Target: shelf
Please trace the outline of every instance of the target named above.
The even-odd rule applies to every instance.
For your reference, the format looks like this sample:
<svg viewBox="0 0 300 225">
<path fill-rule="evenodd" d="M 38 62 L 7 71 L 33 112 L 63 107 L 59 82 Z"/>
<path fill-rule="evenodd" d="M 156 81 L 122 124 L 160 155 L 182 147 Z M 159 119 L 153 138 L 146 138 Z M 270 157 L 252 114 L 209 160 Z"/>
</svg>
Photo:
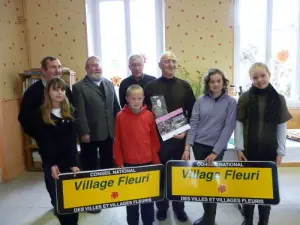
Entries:
<svg viewBox="0 0 300 225">
<path fill-rule="evenodd" d="M 39 161 L 34 161 L 34 153 L 38 151 L 38 147 L 32 139 L 32 138 L 27 135 L 23 132 L 24 148 L 24 157 L 26 169 L 29 171 L 42 171 L 42 163 L 38 160 Z M 23 95 L 24 91 L 26 91 L 28 87 L 38 80 L 41 79 L 41 74 L 29 74 L 19 73 L 19 77 L 20 79 L 17 86 L 17 92 L 20 98 L 20 102 L 21 102 Z M 70 70 L 67 68 L 63 68 L 62 77 L 63 80 L 72 87 L 72 86 L 76 81 L 76 74 L 74 71 Z"/>
</svg>

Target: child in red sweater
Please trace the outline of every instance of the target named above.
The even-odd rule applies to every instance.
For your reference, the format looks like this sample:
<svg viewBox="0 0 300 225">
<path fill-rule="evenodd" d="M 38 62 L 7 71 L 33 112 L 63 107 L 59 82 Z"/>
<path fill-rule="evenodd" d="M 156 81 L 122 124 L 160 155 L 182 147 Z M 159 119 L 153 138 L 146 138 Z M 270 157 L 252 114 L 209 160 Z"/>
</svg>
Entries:
<svg viewBox="0 0 300 225">
<path fill-rule="evenodd" d="M 154 116 L 151 112 L 147 110 L 146 106 L 143 106 L 144 96 L 144 90 L 138 85 L 132 85 L 127 89 L 126 98 L 128 105 L 125 105 L 121 112 L 117 113 L 115 136 L 113 152 L 115 164 L 119 167 L 131 167 L 155 164 L 159 164 L 160 162 L 158 155 L 160 144 L 156 129 Z M 153 203 L 148 203 L 144 204 L 141 204 L 141 216 L 144 225 L 152 225 L 154 221 L 154 207 Z M 139 225 L 139 205 L 126 206 L 127 214 L 127 219 L 128 225 Z"/>
</svg>

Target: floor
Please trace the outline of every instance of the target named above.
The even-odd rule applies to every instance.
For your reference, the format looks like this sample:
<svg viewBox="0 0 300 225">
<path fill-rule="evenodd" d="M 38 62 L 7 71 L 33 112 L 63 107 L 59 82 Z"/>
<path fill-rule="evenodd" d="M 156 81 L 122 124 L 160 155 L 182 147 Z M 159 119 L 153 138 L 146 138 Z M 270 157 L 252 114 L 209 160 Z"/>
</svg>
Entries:
<svg viewBox="0 0 300 225">
<path fill-rule="evenodd" d="M 0 225 L 55 225 L 59 223 L 53 215 L 48 194 L 44 186 L 42 173 L 36 172 L 27 172 L 11 182 L 0 184 Z M 300 181 L 300 168 L 290 168 L 280 168 L 280 183 L 281 201 L 280 205 L 273 207 L 271 217 L 270 225 L 295 225 L 300 224 L 300 197 L 299 193 Z M 121 207 L 119 208 L 107 209 L 96 215 L 84 213 L 80 214 L 80 225 L 126 225 L 126 215 L 125 208 Z M 218 225 L 240 225 L 242 221 L 242 217 L 234 205 L 228 204 L 219 204 L 217 216 L 217 221 Z M 175 219 L 171 209 L 168 218 L 165 222 L 155 222 L 156 225 L 177 225 L 184 224 L 191 225 L 203 213 L 201 203 L 186 203 L 186 211 L 189 217 L 189 221 L 185 223 L 181 223 Z M 257 219 L 257 212 L 255 218 Z"/>
</svg>

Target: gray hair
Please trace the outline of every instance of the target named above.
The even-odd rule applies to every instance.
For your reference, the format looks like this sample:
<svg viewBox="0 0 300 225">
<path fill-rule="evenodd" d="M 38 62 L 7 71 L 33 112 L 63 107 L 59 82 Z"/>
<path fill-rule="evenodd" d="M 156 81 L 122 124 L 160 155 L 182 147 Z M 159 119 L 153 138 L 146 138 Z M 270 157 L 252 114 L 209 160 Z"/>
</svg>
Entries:
<svg viewBox="0 0 300 225">
<path fill-rule="evenodd" d="M 100 61 L 100 58 L 97 56 L 91 56 L 87 58 L 85 64 L 85 66 L 87 66 L 89 62 L 89 61 L 94 60 Z"/>
<path fill-rule="evenodd" d="M 144 60 L 142 56 L 138 54 L 133 54 L 129 56 L 128 60 L 129 66 L 132 62 L 133 61 L 138 60 L 139 61 L 143 64 L 144 64 Z"/>
</svg>

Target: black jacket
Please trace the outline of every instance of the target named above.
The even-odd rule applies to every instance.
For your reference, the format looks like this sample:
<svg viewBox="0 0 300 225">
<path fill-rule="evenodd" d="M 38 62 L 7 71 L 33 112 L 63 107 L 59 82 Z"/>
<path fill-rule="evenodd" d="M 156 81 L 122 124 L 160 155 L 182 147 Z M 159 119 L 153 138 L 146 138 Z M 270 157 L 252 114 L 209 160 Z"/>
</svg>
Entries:
<svg viewBox="0 0 300 225">
<path fill-rule="evenodd" d="M 144 89 L 148 83 L 156 79 L 154 76 L 146 75 L 148 74 L 143 74 L 143 76 L 141 80 L 137 82 L 131 75 L 123 80 L 122 81 L 119 88 L 119 99 L 121 107 L 122 109 L 126 103 L 127 105 L 126 96 L 126 92 L 129 86 L 134 85 L 132 84 L 137 84 L 141 86 Z"/>
<path fill-rule="evenodd" d="M 32 133 L 30 128 L 30 124 L 26 124 L 28 123 L 28 116 L 29 116 L 33 113 L 43 104 L 44 100 L 44 92 L 45 88 L 41 79 L 30 86 L 26 91 L 23 96 L 20 108 L 18 119 L 21 125 L 25 132 L 26 133 L 30 136 L 32 136 Z M 72 94 L 70 89 L 69 86 L 66 90 L 66 95 L 69 100 L 69 101 L 72 106 Z"/>
<path fill-rule="evenodd" d="M 47 164 L 51 166 L 56 165 L 66 167 L 71 167 L 78 166 L 77 157 L 77 152 L 76 133 L 75 122 L 72 120 L 65 120 L 56 116 L 51 114 L 52 119 L 55 121 L 56 125 L 51 125 L 45 124 L 42 118 L 41 110 L 37 109 L 29 118 L 30 129 L 32 133 L 32 137 L 36 140 L 42 160 L 42 162 Z"/>
</svg>

